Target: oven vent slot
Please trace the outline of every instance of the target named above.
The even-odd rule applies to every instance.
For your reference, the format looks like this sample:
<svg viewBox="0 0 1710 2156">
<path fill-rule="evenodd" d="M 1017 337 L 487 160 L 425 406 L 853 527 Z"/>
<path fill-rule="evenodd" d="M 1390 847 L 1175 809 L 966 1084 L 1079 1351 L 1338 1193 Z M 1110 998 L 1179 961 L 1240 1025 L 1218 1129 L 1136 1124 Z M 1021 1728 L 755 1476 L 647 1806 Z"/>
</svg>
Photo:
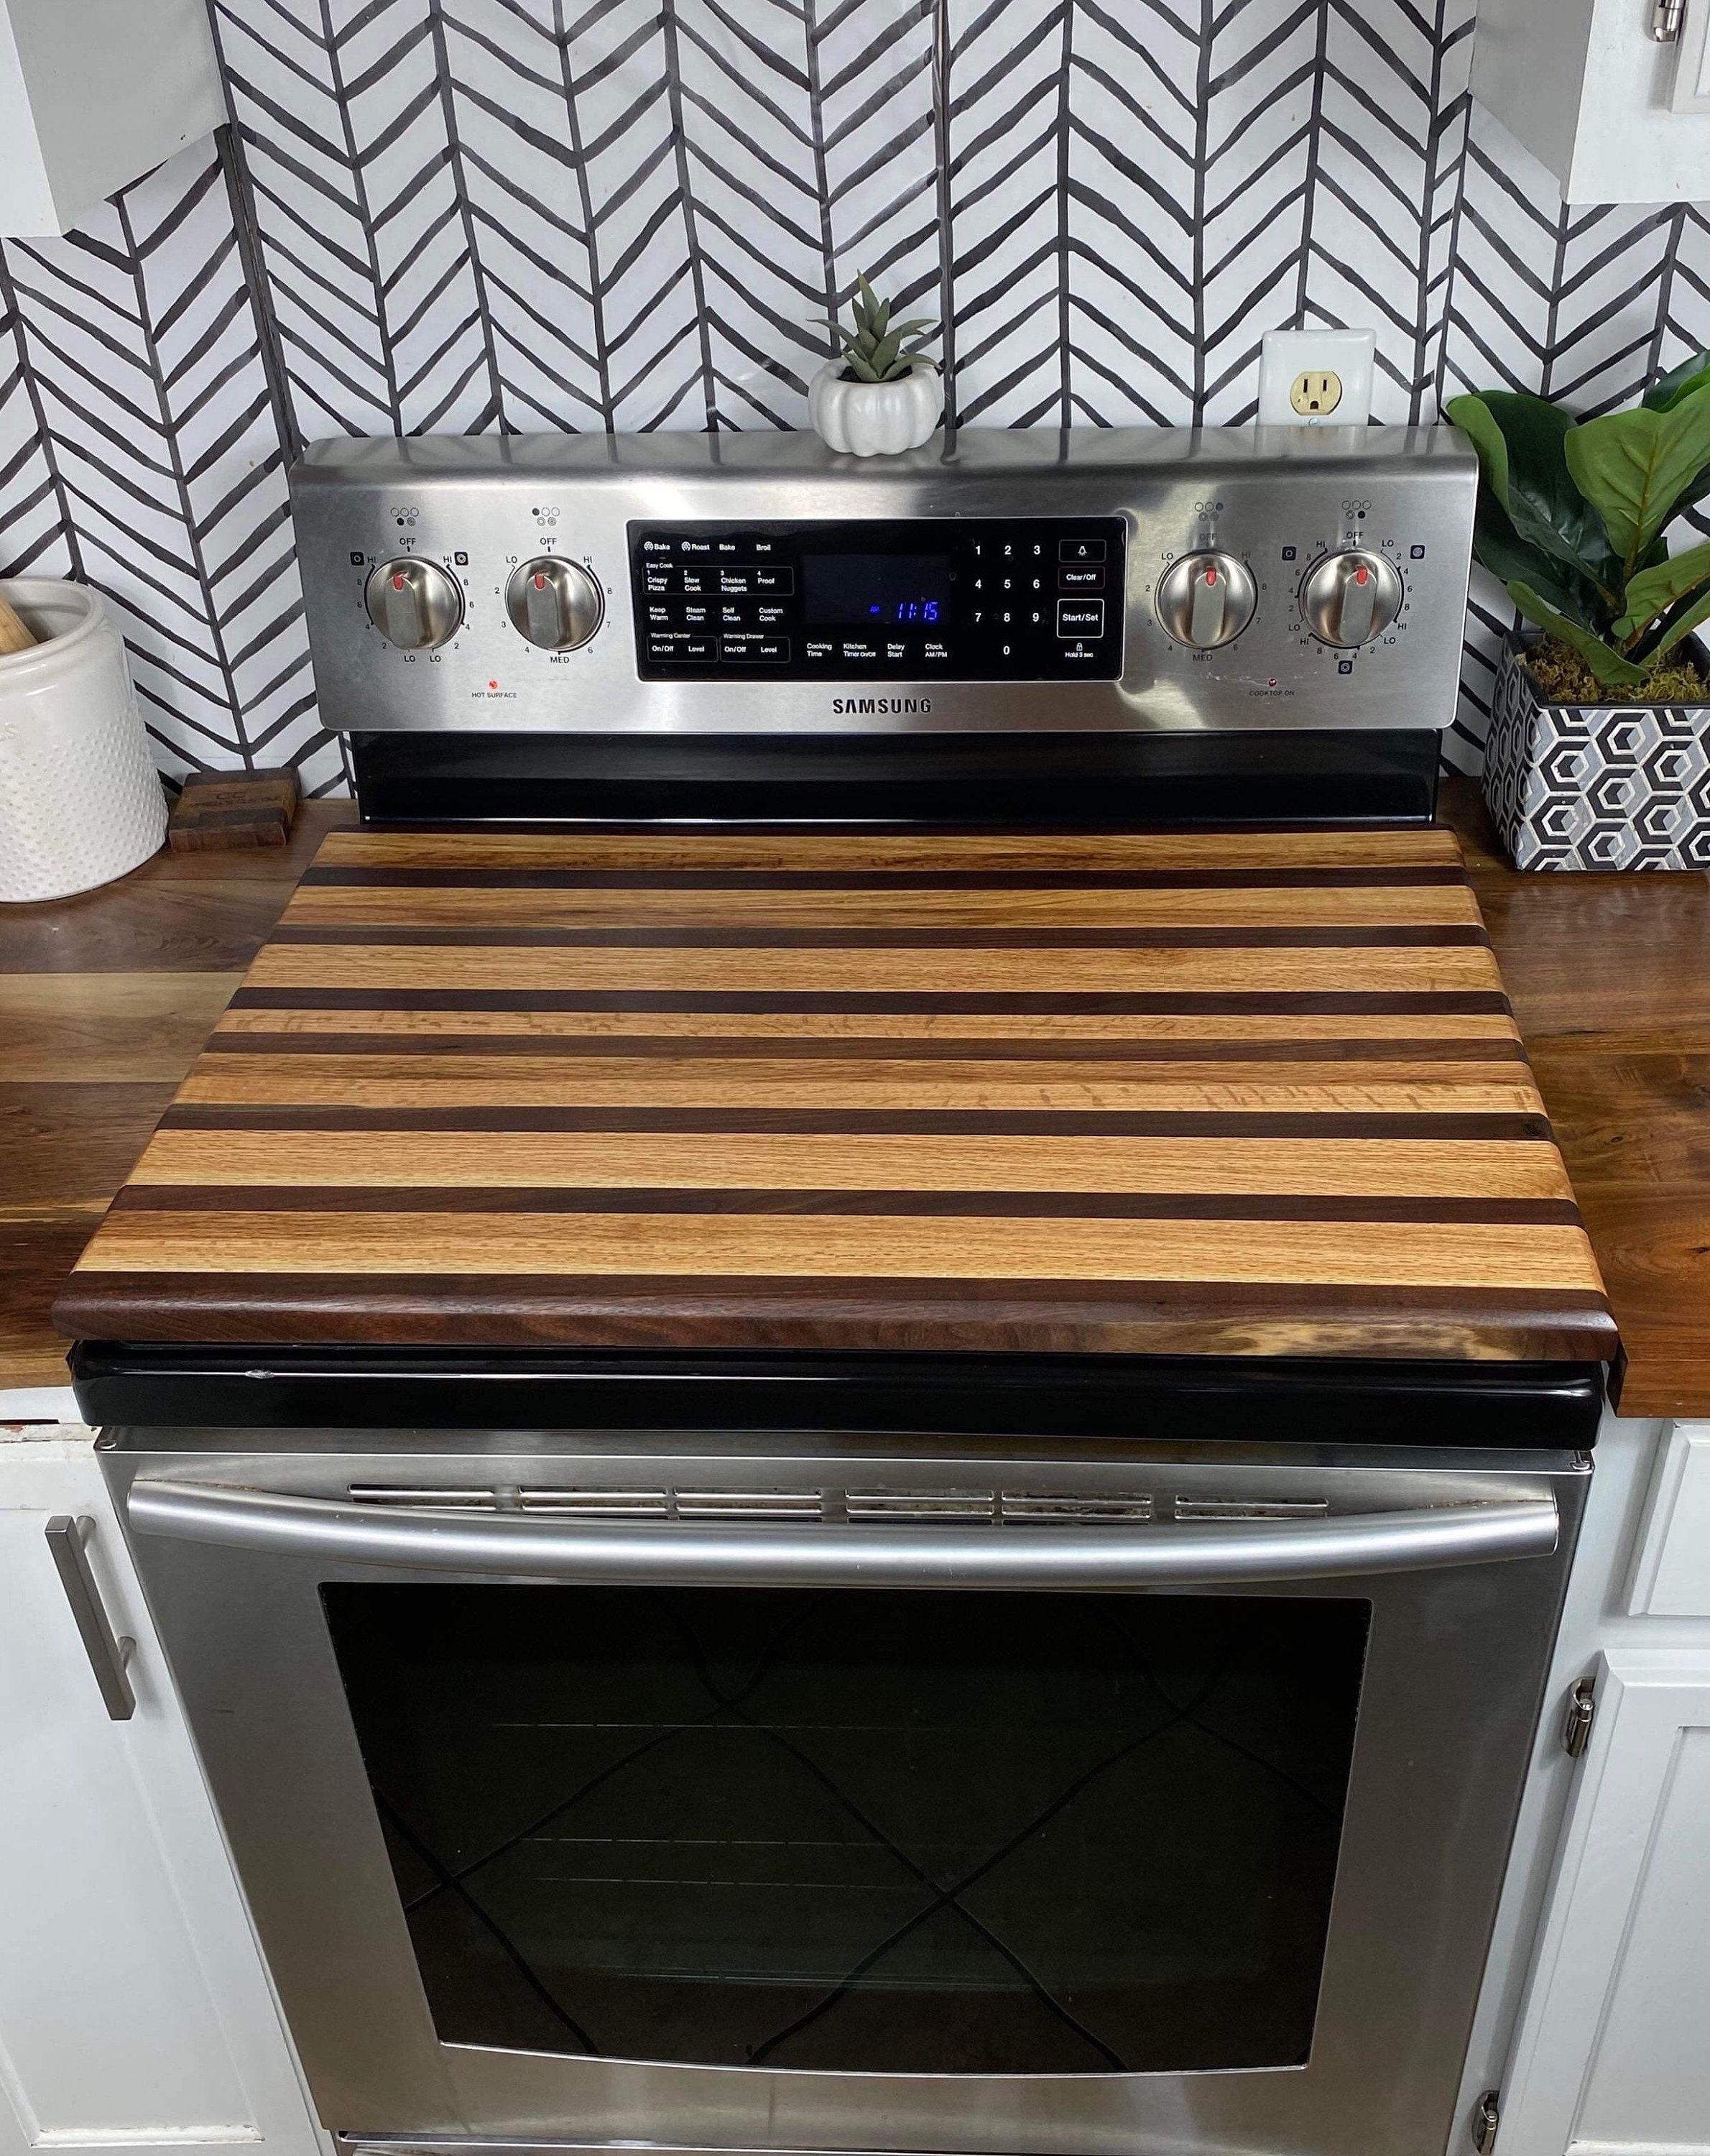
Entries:
<svg viewBox="0 0 1710 2156">
<path fill-rule="evenodd" d="M 419 1511 L 494 1511 L 499 1502 L 493 1489 L 432 1487 L 422 1486 L 398 1486 L 376 1484 L 351 1484 L 349 1488 L 350 1502 L 384 1509 Z"/>
<path fill-rule="evenodd" d="M 989 1491 L 900 1491 L 850 1489 L 845 1497 L 846 1516 L 850 1522 L 882 1522 L 993 1521 L 996 1512 L 996 1494 Z"/>
<path fill-rule="evenodd" d="M 581 1518 L 622 1520 L 668 1517 L 670 1509 L 668 1493 L 663 1489 L 613 1488 L 525 1488 L 519 1491 L 519 1504 L 524 1512 Z"/>
<path fill-rule="evenodd" d="M 824 1510 L 822 1493 L 817 1490 L 678 1490 L 676 1494 L 677 1513 L 679 1519 L 750 1520 L 820 1520 Z"/>
<path fill-rule="evenodd" d="M 1105 1522 L 1126 1523 L 1149 1521 L 1154 1517 L 1154 1501 L 1150 1495 L 1094 1492 L 1059 1492 L 1005 1490 L 1001 1494 L 1001 1516 L 1006 1522 L 1095 1525 Z"/>
<path fill-rule="evenodd" d="M 1177 1497 L 1175 1502 L 1175 1516 L 1180 1521 L 1284 1520 L 1326 1517 L 1329 1510 L 1328 1500 L 1297 1501 L 1232 1498 Z"/>
</svg>

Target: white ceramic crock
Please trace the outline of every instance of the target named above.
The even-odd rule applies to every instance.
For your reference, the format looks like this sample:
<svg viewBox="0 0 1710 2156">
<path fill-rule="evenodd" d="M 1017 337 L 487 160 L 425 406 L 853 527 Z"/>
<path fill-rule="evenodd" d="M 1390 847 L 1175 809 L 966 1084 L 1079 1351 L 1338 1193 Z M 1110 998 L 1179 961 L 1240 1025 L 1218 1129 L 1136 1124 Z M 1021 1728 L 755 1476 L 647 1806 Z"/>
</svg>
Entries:
<svg viewBox="0 0 1710 2156">
<path fill-rule="evenodd" d="M 99 886 L 129 872 L 159 849 L 165 833 L 167 809 L 131 681 L 125 645 L 99 592 L 66 581 L 29 578 L 0 582 L 0 593 L 41 641 L 24 651 L 0 656 L 0 902 L 62 898 Z"/>
<path fill-rule="evenodd" d="M 809 414 L 814 429 L 833 450 L 858 456 L 899 453 L 925 444 L 939 423 L 944 401 L 942 380 L 932 362 L 917 359 L 909 373 L 888 382 L 870 384 L 843 378 L 841 362 L 830 362 L 814 376 L 808 391 Z"/>
</svg>

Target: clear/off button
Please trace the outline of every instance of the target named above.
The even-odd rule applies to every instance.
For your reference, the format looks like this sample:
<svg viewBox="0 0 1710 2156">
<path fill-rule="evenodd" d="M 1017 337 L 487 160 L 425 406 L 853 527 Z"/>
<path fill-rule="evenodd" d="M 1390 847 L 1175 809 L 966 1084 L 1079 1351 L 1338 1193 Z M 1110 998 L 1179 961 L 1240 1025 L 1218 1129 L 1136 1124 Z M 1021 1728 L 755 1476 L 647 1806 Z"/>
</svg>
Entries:
<svg viewBox="0 0 1710 2156">
<path fill-rule="evenodd" d="M 1064 600 L 1057 602 L 1057 632 L 1059 638 L 1102 637 L 1104 627 L 1104 602 L 1101 599 Z"/>
</svg>

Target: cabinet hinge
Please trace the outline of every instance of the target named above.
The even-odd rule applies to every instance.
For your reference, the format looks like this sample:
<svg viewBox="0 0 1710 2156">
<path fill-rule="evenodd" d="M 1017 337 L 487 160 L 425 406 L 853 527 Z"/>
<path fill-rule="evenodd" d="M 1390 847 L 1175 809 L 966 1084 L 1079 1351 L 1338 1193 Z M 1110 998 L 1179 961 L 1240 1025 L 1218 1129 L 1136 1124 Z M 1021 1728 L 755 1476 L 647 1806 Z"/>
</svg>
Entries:
<svg viewBox="0 0 1710 2156">
<path fill-rule="evenodd" d="M 1653 0 L 1650 19 L 1650 35 L 1654 43 L 1665 44 L 1677 42 L 1681 34 L 1685 9 L 1685 0 Z"/>
<path fill-rule="evenodd" d="M 1474 2107 L 1472 2127 L 1472 2138 L 1479 2156 L 1492 2156 L 1496 2144 L 1500 2122 L 1499 2090 L 1487 2090 L 1478 2098 Z"/>
<path fill-rule="evenodd" d="M 1562 1732 L 1562 1747 L 1571 1758 L 1582 1757 L 1589 1744 L 1595 1714 L 1595 1678 L 1589 1676 L 1579 1680 L 1570 1690 Z"/>
</svg>

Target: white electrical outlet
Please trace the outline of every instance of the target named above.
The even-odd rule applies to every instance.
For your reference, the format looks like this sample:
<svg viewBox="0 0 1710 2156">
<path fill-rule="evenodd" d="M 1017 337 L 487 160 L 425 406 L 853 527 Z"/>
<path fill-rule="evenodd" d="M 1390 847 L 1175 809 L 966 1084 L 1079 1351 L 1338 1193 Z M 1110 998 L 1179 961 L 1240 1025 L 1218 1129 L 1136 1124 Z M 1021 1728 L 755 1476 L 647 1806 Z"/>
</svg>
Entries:
<svg viewBox="0 0 1710 2156">
<path fill-rule="evenodd" d="M 1257 417 L 1260 426 L 1364 425 L 1370 420 L 1375 367 L 1375 332 L 1370 330 L 1319 330 L 1268 332 L 1263 339 Z"/>
</svg>

